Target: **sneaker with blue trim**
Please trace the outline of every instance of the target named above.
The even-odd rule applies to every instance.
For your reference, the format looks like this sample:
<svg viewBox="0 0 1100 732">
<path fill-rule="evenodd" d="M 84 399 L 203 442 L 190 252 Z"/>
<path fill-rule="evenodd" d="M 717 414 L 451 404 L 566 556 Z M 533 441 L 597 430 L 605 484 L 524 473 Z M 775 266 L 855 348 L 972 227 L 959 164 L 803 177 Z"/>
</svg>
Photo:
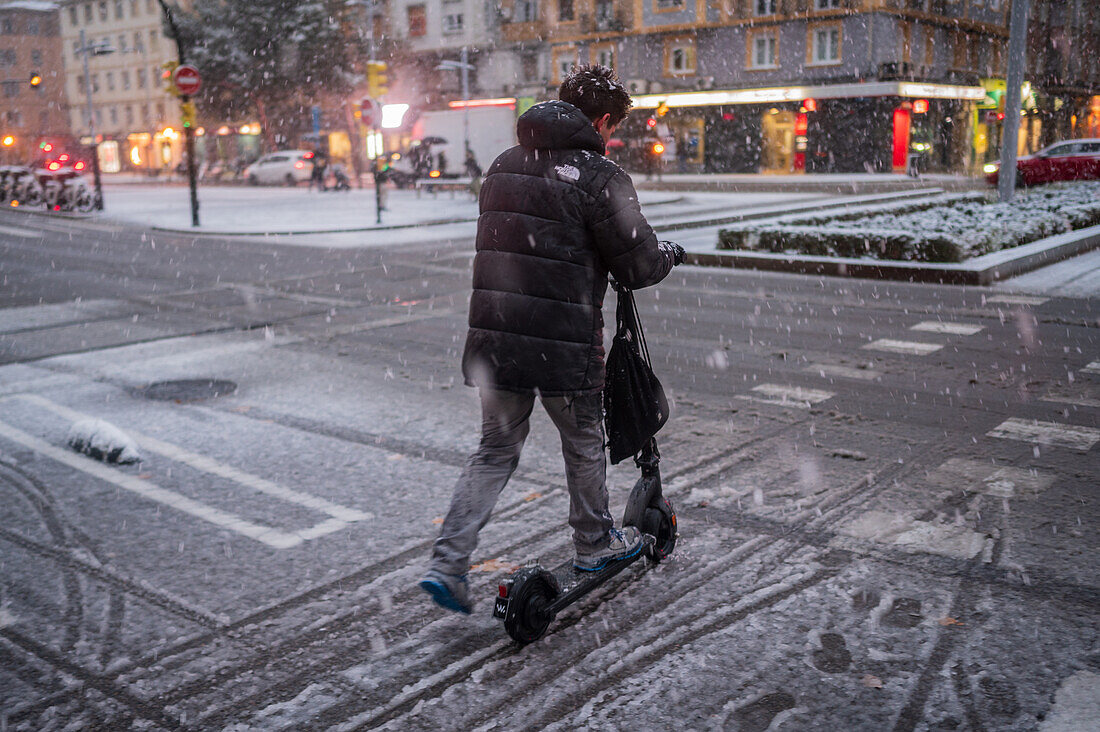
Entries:
<svg viewBox="0 0 1100 732">
<path fill-rule="evenodd" d="M 429 594 L 436 603 L 445 609 L 469 615 L 472 611 L 472 603 L 469 596 L 467 579 L 465 575 L 459 576 L 446 574 L 435 569 L 429 570 L 418 586 Z"/>
<path fill-rule="evenodd" d="M 573 566 L 577 569 L 584 571 L 598 571 L 613 562 L 634 557 L 642 550 L 643 542 L 642 535 L 639 529 L 633 526 L 627 526 L 622 529 L 612 528 L 609 533 L 609 542 L 606 548 L 590 553 L 576 553 Z"/>
</svg>

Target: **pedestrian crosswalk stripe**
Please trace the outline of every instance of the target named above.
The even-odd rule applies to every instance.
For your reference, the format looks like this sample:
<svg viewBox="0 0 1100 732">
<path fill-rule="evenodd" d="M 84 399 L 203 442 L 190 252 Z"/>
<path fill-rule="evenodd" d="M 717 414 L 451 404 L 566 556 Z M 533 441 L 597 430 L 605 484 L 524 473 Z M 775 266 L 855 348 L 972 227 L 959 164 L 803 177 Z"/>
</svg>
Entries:
<svg viewBox="0 0 1100 732">
<path fill-rule="evenodd" d="M 940 344 L 919 342 L 913 342 L 890 339 L 879 339 L 870 343 L 863 345 L 863 349 L 880 351 L 910 355 L 926 355 L 932 353 L 941 349 L 944 345 Z"/>
<path fill-rule="evenodd" d="M 739 398 L 761 403 L 783 406 L 808 408 L 814 404 L 827 400 L 835 395 L 831 392 L 803 387 L 772 384 L 762 384 L 752 389 L 755 395 L 738 395 Z"/>
<path fill-rule="evenodd" d="M 372 514 L 341 506 L 318 497 L 281 486 L 270 481 L 177 446 L 128 429 L 127 433 L 136 440 L 142 449 L 159 454 L 172 460 L 186 464 L 197 470 L 222 477 L 257 491 L 285 501 L 321 512 L 346 522 L 354 522 L 373 518 Z M 35 404 L 72 421 L 88 418 L 92 416 L 58 404 L 38 395 L 28 394 L 18 396 L 23 401 Z"/>
<path fill-rule="evenodd" d="M 1033 420 L 1010 418 L 989 432 L 986 436 L 1067 448 L 1084 452 L 1092 448 L 1100 439 L 1100 429 Z"/>
<path fill-rule="evenodd" d="M 985 299 L 985 303 L 1038 306 L 1048 301 L 1050 298 L 1041 297 L 1018 295 L 996 295 Z"/>
<path fill-rule="evenodd" d="M 969 324 L 938 321 L 924 321 L 913 326 L 909 329 L 915 331 L 967 336 L 975 334 L 983 330 L 983 326 Z"/>
<path fill-rule="evenodd" d="M 871 381 L 880 379 L 882 375 L 878 372 L 870 369 L 861 369 L 832 364 L 821 364 L 815 363 L 807 366 L 804 370 L 807 372 L 817 374 L 823 377 L 836 377 Z"/>
<path fill-rule="evenodd" d="M 276 548 L 288 548 L 301 544 L 305 539 L 296 533 L 282 531 L 243 519 L 235 514 L 207 505 L 183 495 L 163 488 L 148 480 L 111 468 L 93 459 L 74 452 L 62 449 L 0 421 L 0 436 L 8 439 L 46 457 L 150 500 L 157 502 Z"/>
<path fill-rule="evenodd" d="M 1096 374 L 1100 374 L 1100 360 L 1090 363 L 1081 369 L 1082 372 Z"/>
</svg>

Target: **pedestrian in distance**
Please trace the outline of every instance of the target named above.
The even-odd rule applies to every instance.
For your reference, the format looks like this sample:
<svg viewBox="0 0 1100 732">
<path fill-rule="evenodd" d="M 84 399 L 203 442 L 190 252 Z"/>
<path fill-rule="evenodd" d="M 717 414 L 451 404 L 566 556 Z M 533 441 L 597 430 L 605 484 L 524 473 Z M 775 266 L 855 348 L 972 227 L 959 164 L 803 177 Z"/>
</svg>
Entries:
<svg viewBox="0 0 1100 732">
<path fill-rule="evenodd" d="M 470 178 L 470 189 L 473 194 L 475 199 L 479 199 L 482 181 L 483 172 L 481 167 L 478 163 L 472 149 L 467 148 L 465 157 L 464 166 L 466 175 Z"/>
<path fill-rule="evenodd" d="M 594 65 L 577 68 L 560 84 L 559 100 L 533 105 L 517 122 L 518 145 L 503 152 L 490 166 L 482 185 L 468 332 L 462 362 L 465 383 L 479 388 L 482 418 L 481 442 L 460 475 L 421 586 L 442 608 L 471 613 L 466 573 L 481 530 L 518 463 L 537 394 L 560 435 L 570 502 L 569 516 L 577 569 L 593 571 L 642 551 L 642 536 L 635 527 L 615 528 L 608 506 L 602 396 L 605 378 L 602 307 L 610 273 L 624 287 L 635 289 L 656 285 L 683 259 L 683 248 L 659 242 L 642 213 L 631 177 L 604 155 L 607 143 L 632 106 L 630 95 L 609 68 Z"/>
<path fill-rule="evenodd" d="M 309 189 L 311 192 L 315 184 L 322 193 L 327 190 L 325 179 L 327 164 L 327 159 L 323 153 L 318 152 L 313 155 L 311 175 L 309 183 Z"/>
</svg>

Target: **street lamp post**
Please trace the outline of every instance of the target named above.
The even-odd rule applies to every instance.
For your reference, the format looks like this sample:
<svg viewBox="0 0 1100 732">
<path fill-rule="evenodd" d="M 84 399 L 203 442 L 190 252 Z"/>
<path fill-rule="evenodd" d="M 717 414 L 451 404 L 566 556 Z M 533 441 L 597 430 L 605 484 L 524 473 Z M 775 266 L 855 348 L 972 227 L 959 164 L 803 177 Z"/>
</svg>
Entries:
<svg viewBox="0 0 1100 732">
<path fill-rule="evenodd" d="M 82 56 L 88 120 L 91 142 L 93 175 L 95 195 L 95 209 L 102 211 L 104 207 L 102 189 L 101 173 L 98 155 L 98 144 L 96 138 L 95 119 L 92 93 L 93 89 L 90 74 L 88 58 L 90 54 L 99 56 L 114 53 L 115 50 L 106 43 L 87 43 L 85 30 L 81 28 L 79 36 L 80 47 L 77 52 Z"/>
<path fill-rule="evenodd" d="M 194 227 L 199 227 L 199 203 L 197 193 L 197 173 L 195 159 L 195 144 L 193 122 L 185 120 L 183 125 L 185 138 L 185 147 L 187 163 L 192 225 Z M 173 38 L 176 44 L 179 65 L 186 65 L 184 42 L 181 38 L 172 10 L 165 0 L 158 0 Z M 185 116 L 193 114 L 190 95 L 181 95 L 181 102 L 185 111 Z"/>
<path fill-rule="evenodd" d="M 998 193 L 999 201 L 1005 203 L 1012 201 L 1015 193 L 1018 138 L 1020 123 L 1021 95 L 1026 57 L 1027 18 L 1029 7 L 1029 0 L 1013 0 L 1010 19 L 1010 35 L 1008 43 L 1004 124 L 1002 130 L 1001 150 L 998 180 Z"/>
</svg>

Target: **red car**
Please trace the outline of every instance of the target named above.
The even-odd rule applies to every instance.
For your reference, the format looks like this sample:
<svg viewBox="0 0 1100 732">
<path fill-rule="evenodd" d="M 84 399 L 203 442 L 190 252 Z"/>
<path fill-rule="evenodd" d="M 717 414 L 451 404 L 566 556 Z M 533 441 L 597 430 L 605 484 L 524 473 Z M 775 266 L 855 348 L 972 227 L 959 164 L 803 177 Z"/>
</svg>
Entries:
<svg viewBox="0 0 1100 732">
<path fill-rule="evenodd" d="M 1020 157 L 1017 162 L 1017 185 L 1027 186 L 1058 181 L 1089 180 L 1100 180 L 1100 139 L 1082 139 L 1055 143 L 1031 155 Z M 986 179 L 991 185 L 997 185 L 999 163 L 988 163 L 984 168 Z"/>
</svg>

